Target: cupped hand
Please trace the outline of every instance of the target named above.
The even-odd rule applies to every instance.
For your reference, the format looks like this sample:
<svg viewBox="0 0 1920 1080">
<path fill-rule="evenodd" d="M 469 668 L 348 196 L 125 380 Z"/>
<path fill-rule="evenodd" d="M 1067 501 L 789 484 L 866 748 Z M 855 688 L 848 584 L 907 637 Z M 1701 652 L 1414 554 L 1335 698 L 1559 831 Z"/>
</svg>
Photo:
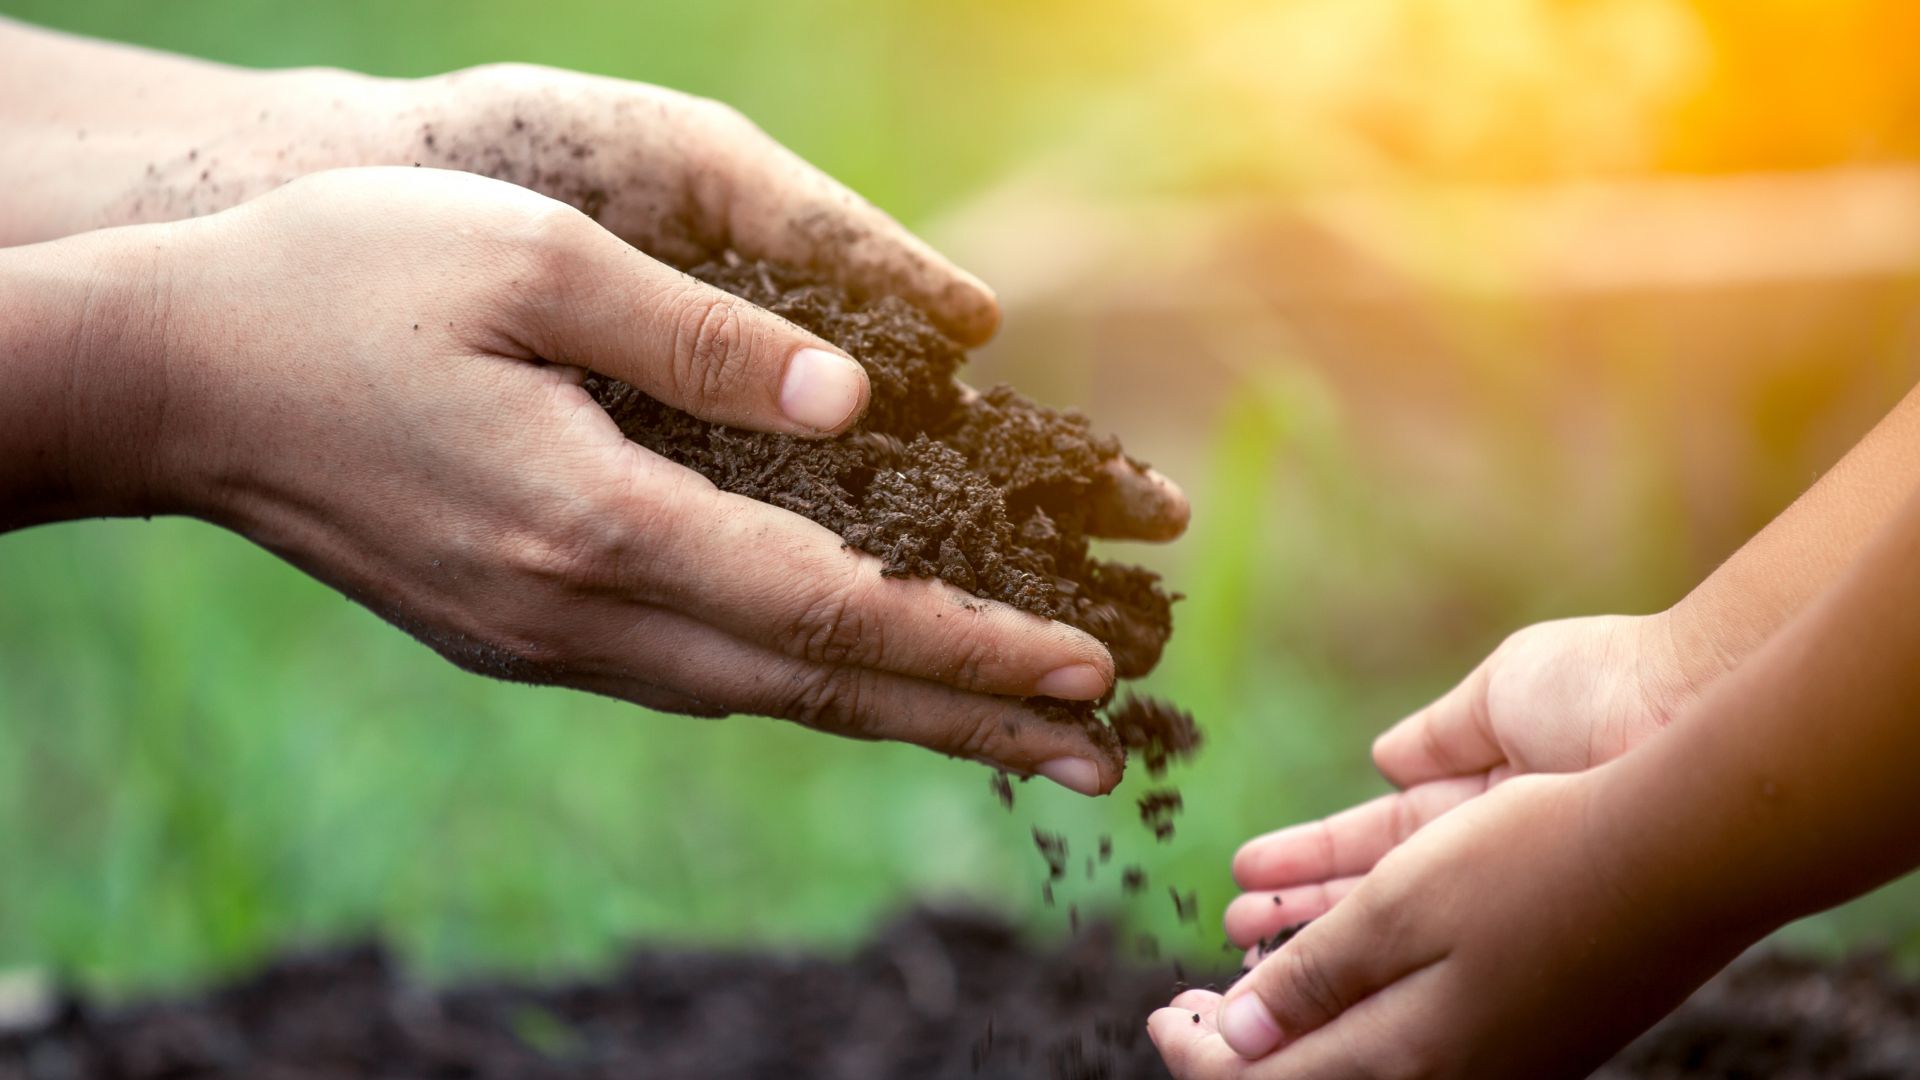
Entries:
<svg viewBox="0 0 1920 1080">
<path fill-rule="evenodd" d="M 1348 897 L 1265 958 L 1224 995 L 1190 990 L 1150 1017 L 1149 1032 L 1178 1080 L 1378 1080 L 1391 1077 L 1542 1078 L 1582 1076 L 1671 1008 L 1736 954 L 1745 937 L 1711 927 L 1714 914 L 1695 905 L 1661 903 L 1660 882 L 1648 879 L 1596 812 L 1594 773 L 1517 778 L 1441 819 L 1386 856 Z"/>
<path fill-rule="evenodd" d="M 433 169 L 367 168 L 318 173 L 218 215 L 124 235 L 153 246 L 156 348 L 146 400 L 156 416 L 151 465 L 160 503 L 233 526 L 407 630 L 462 667 L 497 677 L 578 687 L 666 710 L 697 714 L 762 713 L 848 736 L 903 740 L 1098 793 L 1118 782 L 1118 767 L 1072 726 L 1042 723 L 1011 694 L 1095 699 L 1111 685 L 1112 659 L 1083 632 L 928 581 L 882 578 L 878 562 L 801 517 L 732 494 L 626 440 L 580 386 L 583 369 L 607 374 L 710 421 L 809 436 L 842 430 L 856 419 L 868 395 L 864 372 L 835 349 L 781 319 L 661 265 L 573 209 L 516 185 Z"/>
<path fill-rule="evenodd" d="M 1354 888 L 1375 863 L 1433 819 L 1517 774 L 1577 772 L 1614 759 L 1658 731 L 1710 681 L 1712 658 L 1677 641 L 1667 613 L 1648 616 L 1599 616 L 1540 623 L 1514 633 L 1452 691 L 1383 734 L 1374 744 L 1373 757 L 1383 774 L 1401 790 L 1312 823 L 1286 828 L 1248 841 L 1234 857 L 1233 874 L 1245 893 L 1229 905 L 1225 923 L 1230 939 L 1245 947 L 1283 927 L 1323 914 Z"/>
<path fill-rule="evenodd" d="M 226 104 L 218 91 L 195 115 L 196 135 L 158 157 L 114 202 L 104 221 L 162 221 L 223 209 L 311 171 L 350 166 L 420 165 L 465 171 L 511 182 L 574 206 L 619 237 L 661 261 L 688 266 L 728 250 L 798 266 L 862 293 L 897 295 L 917 305 L 963 346 L 989 339 L 1001 319 L 993 292 L 882 211 L 776 142 L 730 106 L 660 87 L 527 64 L 495 64 L 417 80 L 385 80 L 325 69 L 245 74 Z M 1184 530 L 1190 512 L 1184 494 L 1164 477 L 1121 456 L 1108 463 L 1109 482 L 1096 492 L 1089 525 L 1102 536 L 1155 541 L 1171 540 Z"/>
</svg>

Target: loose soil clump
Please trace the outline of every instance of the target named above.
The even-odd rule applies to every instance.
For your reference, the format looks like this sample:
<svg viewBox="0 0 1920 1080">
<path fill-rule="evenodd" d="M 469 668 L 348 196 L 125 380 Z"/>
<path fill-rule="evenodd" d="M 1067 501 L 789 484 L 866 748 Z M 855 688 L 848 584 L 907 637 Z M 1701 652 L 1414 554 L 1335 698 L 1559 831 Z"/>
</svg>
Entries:
<svg viewBox="0 0 1920 1080">
<path fill-rule="evenodd" d="M 845 350 L 865 367 L 871 383 L 870 407 L 856 430 L 835 439 L 815 440 L 740 430 L 695 419 L 615 380 L 592 376 L 586 386 L 630 439 L 700 473 L 724 490 L 752 497 L 814 520 L 880 560 L 886 575 L 938 578 L 970 593 L 1076 626 L 1108 645 L 1120 679 L 1141 677 L 1154 667 L 1170 634 L 1173 599 L 1150 570 L 1094 557 L 1088 547 L 1092 507 L 1115 483 L 1106 466 L 1123 455 L 1118 441 L 1095 433 L 1084 415 L 1041 406 L 1003 385 L 976 394 L 954 381 L 965 354 L 918 310 L 896 297 L 861 297 L 782 265 L 729 256 L 692 268 L 692 275 L 778 314 Z M 1198 737 L 1177 709 L 1132 698 L 1101 723 L 1097 705 L 1036 700 L 1036 709 L 1049 719 L 1082 725 L 1122 765 L 1128 748 L 1144 751 L 1152 762 L 1190 752 Z"/>
</svg>

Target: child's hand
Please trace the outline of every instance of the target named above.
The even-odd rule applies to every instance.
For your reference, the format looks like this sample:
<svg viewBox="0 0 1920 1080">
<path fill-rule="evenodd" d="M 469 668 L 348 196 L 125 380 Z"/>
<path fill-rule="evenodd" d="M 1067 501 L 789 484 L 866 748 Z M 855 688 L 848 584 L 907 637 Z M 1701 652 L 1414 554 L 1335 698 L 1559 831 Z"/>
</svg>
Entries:
<svg viewBox="0 0 1920 1080">
<path fill-rule="evenodd" d="M 1269 956 L 1225 995 L 1190 990 L 1151 1016 L 1148 1029 L 1175 1076 L 1181 1079 L 1268 1078 L 1295 1080 L 1442 1076 L 1538 1078 L 1582 1075 L 1672 1006 L 1737 952 L 1741 937 L 1708 928 L 1713 911 L 1663 904 L 1634 874 L 1635 865 L 1593 813 L 1596 771 L 1570 776 L 1518 778 L 1446 816 L 1385 856 L 1347 898 Z"/>
<path fill-rule="evenodd" d="M 1667 613 L 1646 617 L 1606 616 L 1546 622 L 1516 632 L 1454 690 L 1382 735 L 1374 745 L 1374 760 L 1389 780 L 1404 789 L 1320 821 L 1284 829 L 1248 841 L 1234 857 L 1234 878 L 1247 893 L 1230 904 L 1225 920 L 1229 938 L 1245 947 L 1285 926 L 1321 915 L 1350 890 L 1379 859 L 1429 821 L 1515 774 L 1580 771 L 1613 759 L 1657 731 L 1703 687 L 1711 661 L 1677 645 Z"/>
</svg>

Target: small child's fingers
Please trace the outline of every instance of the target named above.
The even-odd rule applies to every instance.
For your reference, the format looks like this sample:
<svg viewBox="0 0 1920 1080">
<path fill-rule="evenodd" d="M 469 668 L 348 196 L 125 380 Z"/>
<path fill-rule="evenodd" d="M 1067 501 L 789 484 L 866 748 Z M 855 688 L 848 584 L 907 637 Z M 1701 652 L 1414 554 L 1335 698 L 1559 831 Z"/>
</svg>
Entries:
<svg viewBox="0 0 1920 1080">
<path fill-rule="evenodd" d="M 1383 733 L 1372 746 L 1373 762 L 1388 780 L 1402 788 L 1427 781 L 1484 772 L 1503 762 L 1505 756 L 1493 734 L 1487 707 L 1488 666 L 1484 663 L 1446 695 Z"/>
<path fill-rule="evenodd" d="M 1224 918 L 1226 937 L 1236 945 L 1248 948 L 1288 927 L 1320 917 L 1329 911 L 1364 879 L 1360 876 L 1352 876 L 1288 889 L 1248 892 L 1229 902 Z"/>
<path fill-rule="evenodd" d="M 1198 1031 L 1217 1032 L 1216 1011 L 1222 995 L 1214 991 L 1198 988 L 1185 990 L 1170 1001 L 1170 1007 L 1189 1011 L 1192 1016 L 1198 1018 L 1191 1021 Z"/>
<path fill-rule="evenodd" d="M 1383 796 L 1316 822 L 1293 826 L 1250 840 L 1240 848 L 1233 859 L 1233 876 L 1241 888 L 1248 890 L 1275 890 L 1304 886 L 1365 874 L 1384 855 L 1436 817 L 1486 790 L 1488 777 L 1482 775 L 1422 784 L 1403 792 Z"/>
<path fill-rule="evenodd" d="M 1223 1078 L 1244 1076 L 1250 1063 L 1236 1055 L 1221 1038 L 1215 1026 L 1208 1021 L 1208 1014 L 1202 1014 L 1202 1023 L 1193 1023 L 1194 1011 L 1174 1005 L 1157 1010 L 1148 1018 L 1148 1031 L 1175 1080 L 1219 1080 Z"/>
</svg>

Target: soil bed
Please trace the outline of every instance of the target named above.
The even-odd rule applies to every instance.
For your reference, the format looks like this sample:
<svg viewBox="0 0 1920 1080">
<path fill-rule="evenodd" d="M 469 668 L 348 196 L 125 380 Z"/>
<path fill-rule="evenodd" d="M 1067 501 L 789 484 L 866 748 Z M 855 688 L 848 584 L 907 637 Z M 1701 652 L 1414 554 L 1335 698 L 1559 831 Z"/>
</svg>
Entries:
<svg viewBox="0 0 1920 1080">
<path fill-rule="evenodd" d="M 69 996 L 56 1002 L 53 1019 L 25 1031 L 0 1032 L 0 1080 L 71 1078 L 533 1078 L 772 1078 L 1165 1077 L 1142 1022 L 1174 992 L 1166 964 L 1141 965 L 1099 924 L 1063 945 L 1035 947 L 1002 921 L 985 916 L 918 911 L 890 924 L 851 956 L 657 950 L 638 951 L 606 978 L 547 985 L 472 982 L 435 993 L 400 978 L 385 951 L 369 946 L 285 957 L 250 976 L 200 994 L 103 1009 Z M 1662 1080 L 1675 1077 L 1896 1078 L 1920 1076 L 1920 989 L 1871 956 L 1832 966 L 1776 955 L 1757 955 L 1739 963 L 1598 1074 L 1608 1080 Z"/>
</svg>

